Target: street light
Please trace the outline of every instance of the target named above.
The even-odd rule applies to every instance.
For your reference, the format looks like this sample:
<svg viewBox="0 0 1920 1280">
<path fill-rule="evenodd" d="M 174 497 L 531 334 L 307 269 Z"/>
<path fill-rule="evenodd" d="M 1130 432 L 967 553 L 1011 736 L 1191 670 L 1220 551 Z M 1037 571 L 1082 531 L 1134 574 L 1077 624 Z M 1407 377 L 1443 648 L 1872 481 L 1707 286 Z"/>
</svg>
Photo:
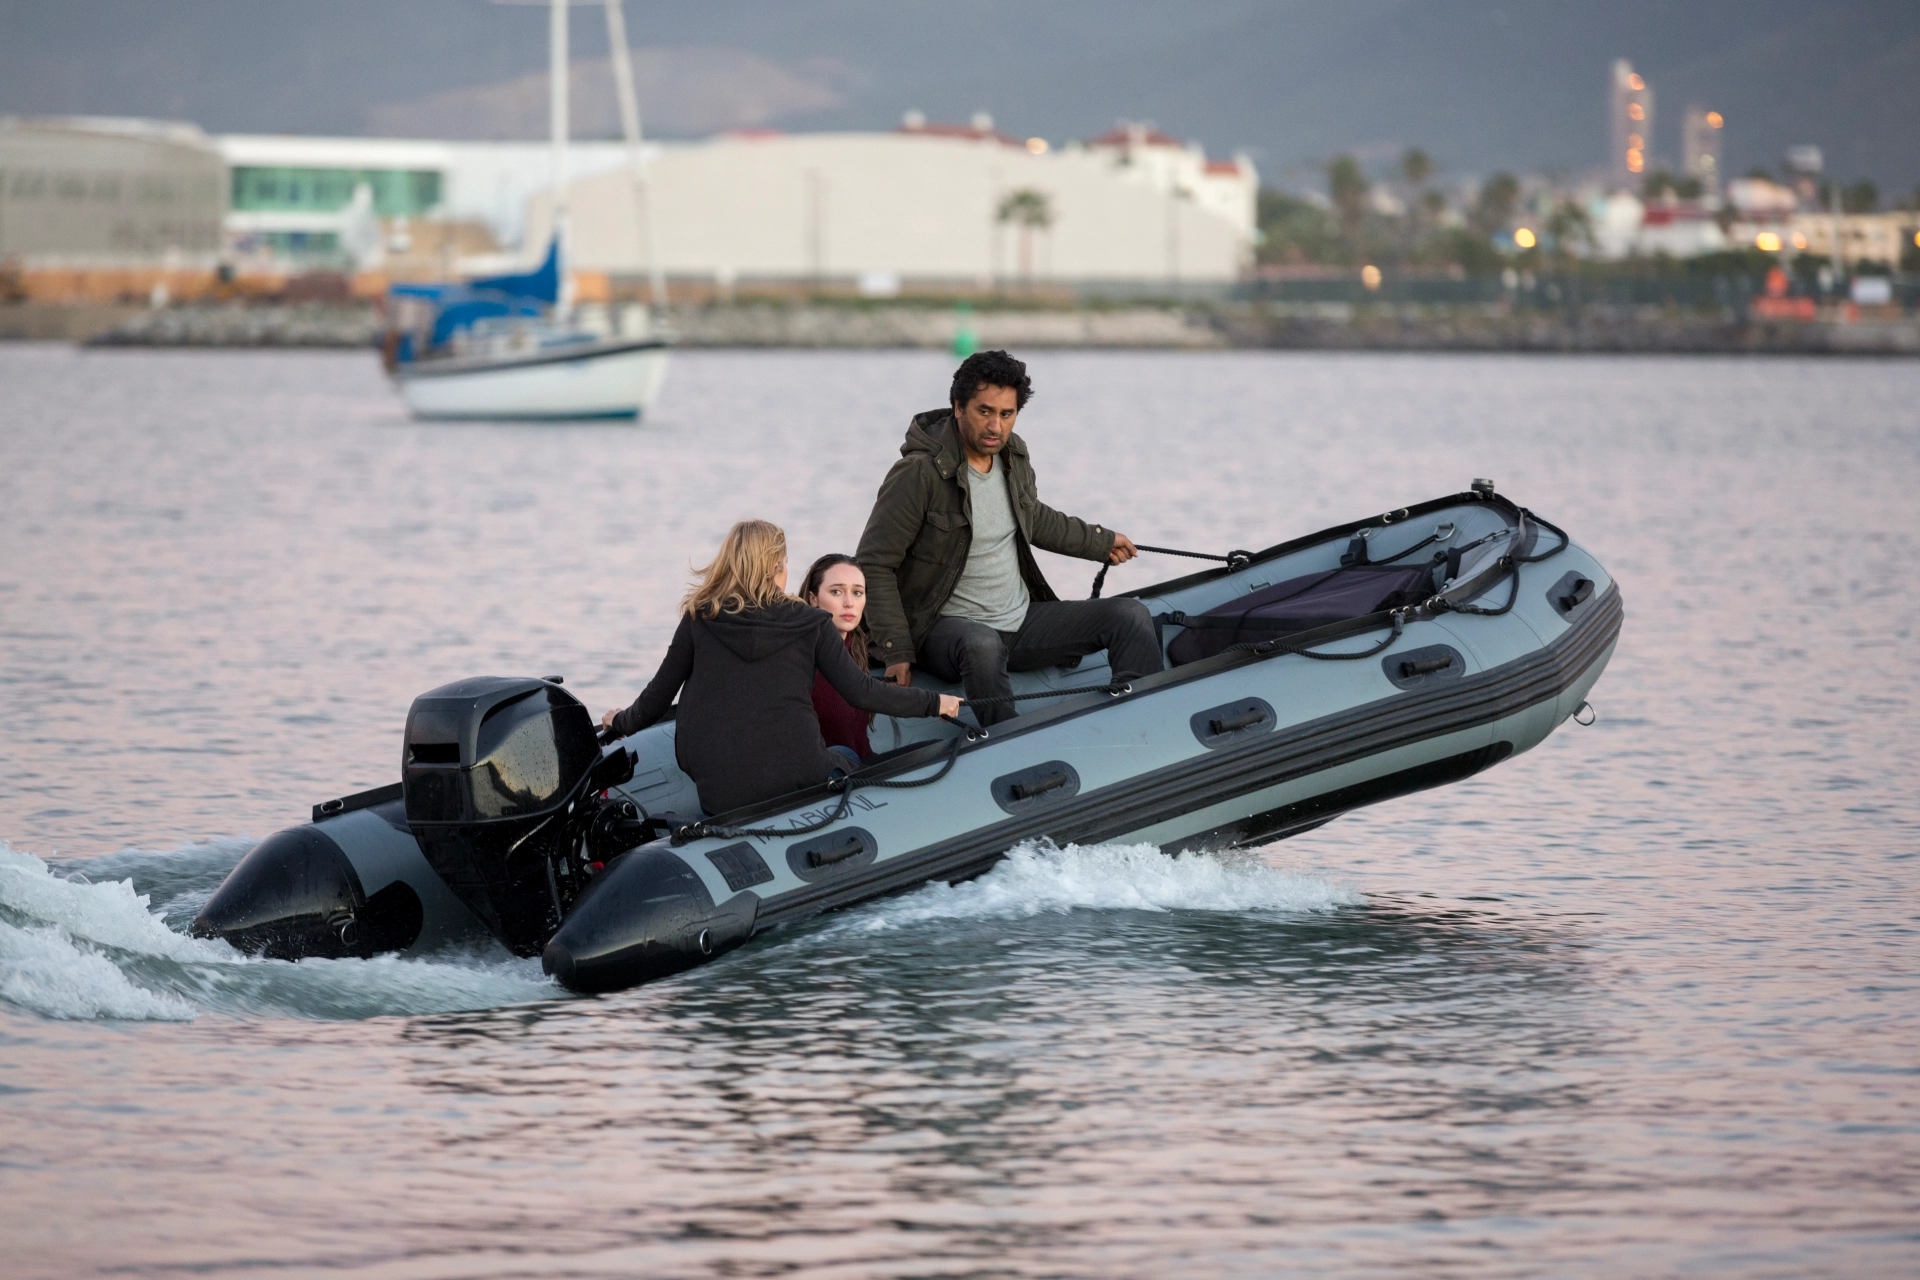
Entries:
<svg viewBox="0 0 1920 1280">
<path fill-rule="evenodd" d="M 1514 232 L 1513 239 L 1516 246 L 1523 250 L 1532 249 L 1537 243 L 1537 237 L 1528 227 L 1520 227 Z"/>
</svg>

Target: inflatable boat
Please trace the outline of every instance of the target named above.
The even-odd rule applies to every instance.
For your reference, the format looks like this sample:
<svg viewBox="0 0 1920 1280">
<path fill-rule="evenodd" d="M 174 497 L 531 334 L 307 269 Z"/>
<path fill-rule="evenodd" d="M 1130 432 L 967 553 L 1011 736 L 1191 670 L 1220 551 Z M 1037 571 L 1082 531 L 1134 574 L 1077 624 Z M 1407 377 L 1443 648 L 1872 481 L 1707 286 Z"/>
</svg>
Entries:
<svg viewBox="0 0 1920 1280">
<path fill-rule="evenodd" d="M 1536 744 L 1581 709 L 1612 653 L 1624 618 L 1619 589 L 1598 563 L 1558 528 L 1476 481 L 1472 489 L 1252 552 L 1233 552 L 1203 571 L 1129 593 L 1152 612 L 1169 660 L 1165 672 L 1115 685 L 1100 654 L 1077 665 L 1015 675 L 1022 715 L 994 724 L 880 718 L 870 734 L 878 757 L 855 774 L 742 811 L 707 816 L 675 759 L 672 721 L 608 744 L 560 678 L 472 678 L 420 696 L 407 715 L 400 783 L 315 805 L 312 821 L 266 838 L 241 860 L 193 923 L 193 931 L 269 957 L 360 956 L 496 940 L 579 992 L 616 990 L 702 964 L 777 926 L 932 881 L 973 878 L 1023 841 L 1152 843 L 1171 853 L 1263 844 L 1305 831 L 1359 807 L 1466 778 Z"/>
</svg>

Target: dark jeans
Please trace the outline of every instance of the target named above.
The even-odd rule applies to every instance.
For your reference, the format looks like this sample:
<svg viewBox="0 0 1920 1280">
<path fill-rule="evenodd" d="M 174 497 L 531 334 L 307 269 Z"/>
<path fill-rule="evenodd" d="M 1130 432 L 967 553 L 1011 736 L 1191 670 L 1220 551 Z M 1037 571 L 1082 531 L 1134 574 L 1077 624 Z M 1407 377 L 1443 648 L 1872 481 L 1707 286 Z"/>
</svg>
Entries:
<svg viewBox="0 0 1920 1280">
<path fill-rule="evenodd" d="M 981 701 L 1012 694 L 1007 672 L 1038 669 L 1106 649 L 1114 681 L 1120 682 L 1163 670 L 1163 659 L 1150 613 L 1140 601 L 1129 599 L 1091 600 L 1032 602 L 1019 632 L 1000 632 L 981 623 L 954 618 L 940 618 L 919 648 L 918 664 L 939 678 L 961 683 L 979 721 L 986 726 L 1016 715 L 1018 703 Z"/>
</svg>

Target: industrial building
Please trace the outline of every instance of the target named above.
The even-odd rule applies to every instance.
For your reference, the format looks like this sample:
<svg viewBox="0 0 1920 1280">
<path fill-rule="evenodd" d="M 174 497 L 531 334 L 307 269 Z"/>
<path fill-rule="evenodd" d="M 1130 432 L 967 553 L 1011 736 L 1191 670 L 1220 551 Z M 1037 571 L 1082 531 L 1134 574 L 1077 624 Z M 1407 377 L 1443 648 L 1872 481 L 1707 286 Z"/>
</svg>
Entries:
<svg viewBox="0 0 1920 1280">
<path fill-rule="evenodd" d="M 667 276 L 731 285 L 756 281 L 855 282 L 874 294 L 916 284 L 986 287 L 1025 280 L 1080 286 L 1225 284 L 1241 276 L 1252 261 L 1258 176 L 1249 160 L 1209 161 L 1203 151 L 1144 127 L 1123 128 L 1090 142 L 1060 147 L 1007 137 L 982 118 L 967 126 L 932 126 L 913 118 L 892 133 L 732 133 L 702 143 L 661 146 L 645 169 L 654 247 Z M 569 184 L 569 257 L 581 269 L 636 275 L 647 269 L 639 194 L 628 170 L 611 170 Z M 542 192 L 529 205 L 527 239 L 542 242 L 552 222 L 552 193 Z"/>
<path fill-rule="evenodd" d="M 184 266 L 213 263 L 223 248 L 227 168 L 216 146 L 193 125 L 104 118 L 41 119 L 0 116 L 0 260 L 72 267 L 119 267 L 161 262 Z"/>
</svg>

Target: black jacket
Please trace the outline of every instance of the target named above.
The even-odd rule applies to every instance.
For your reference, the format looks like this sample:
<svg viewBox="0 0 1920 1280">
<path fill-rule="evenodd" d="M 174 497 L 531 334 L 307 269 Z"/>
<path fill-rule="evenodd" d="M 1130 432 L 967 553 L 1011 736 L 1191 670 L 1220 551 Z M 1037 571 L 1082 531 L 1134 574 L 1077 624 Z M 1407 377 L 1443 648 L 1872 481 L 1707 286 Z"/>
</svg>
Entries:
<svg viewBox="0 0 1920 1280">
<path fill-rule="evenodd" d="M 831 768 L 810 694 L 817 668 L 850 705 L 865 711 L 908 718 L 938 714 L 938 695 L 930 690 L 897 686 L 873 679 L 855 665 L 829 613 L 795 601 L 713 618 L 683 617 L 657 674 L 631 706 L 614 717 L 613 732 L 624 737 L 659 721 L 680 692 L 676 737 L 677 763 L 693 778 L 706 812 L 717 814 L 819 784 L 827 780 Z"/>
<path fill-rule="evenodd" d="M 972 538 L 970 492 L 960 469 L 968 464 L 950 409 L 923 412 L 911 419 L 901 455 L 882 483 L 855 555 L 866 576 L 872 654 L 885 665 L 911 661 L 956 586 L 969 556 Z M 1031 551 L 1032 547 L 1090 560 L 1105 560 L 1115 541 L 1111 530 L 1063 514 L 1041 503 L 1026 444 L 1018 434 L 1011 434 L 1001 454 L 1018 532 L 1016 543 L 1021 574 L 1034 601 L 1056 600 Z"/>
</svg>

